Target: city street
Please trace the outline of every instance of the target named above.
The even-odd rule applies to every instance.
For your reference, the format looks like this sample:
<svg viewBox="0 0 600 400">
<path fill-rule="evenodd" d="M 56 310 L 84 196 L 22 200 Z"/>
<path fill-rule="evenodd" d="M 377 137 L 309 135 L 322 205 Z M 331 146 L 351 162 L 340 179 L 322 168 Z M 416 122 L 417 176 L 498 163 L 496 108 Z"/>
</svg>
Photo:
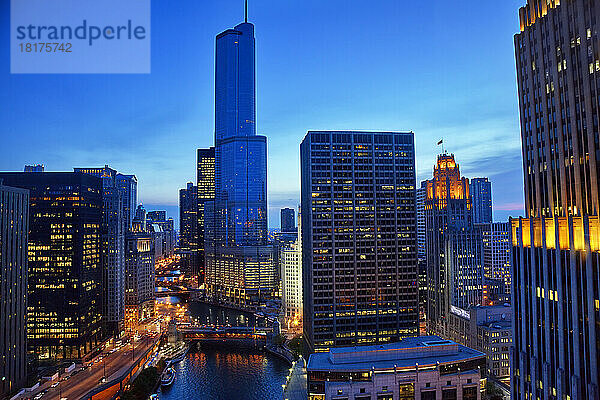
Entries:
<svg viewBox="0 0 600 400">
<path fill-rule="evenodd" d="M 132 346 L 131 341 L 125 342 L 116 350 L 110 348 L 94 358 L 92 362 L 86 363 L 85 369 L 81 369 L 77 371 L 56 387 L 47 389 L 47 392 L 41 397 L 44 399 L 78 399 L 99 385 L 105 376 L 107 382 L 115 378 L 125 371 L 133 364 L 134 360 L 138 358 L 155 343 L 159 336 L 155 334 L 150 334 L 135 342 L 132 353 Z M 37 393 L 35 392 L 21 396 L 20 399 L 34 398 Z"/>
</svg>

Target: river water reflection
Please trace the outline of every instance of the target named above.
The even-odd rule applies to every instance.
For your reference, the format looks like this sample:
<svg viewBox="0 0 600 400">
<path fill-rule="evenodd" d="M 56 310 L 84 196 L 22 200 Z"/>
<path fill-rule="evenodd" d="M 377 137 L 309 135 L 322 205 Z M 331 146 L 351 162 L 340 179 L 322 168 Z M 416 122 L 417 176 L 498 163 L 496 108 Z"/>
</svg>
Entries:
<svg viewBox="0 0 600 400">
<path fill-rule="evenodd" d="M 198 344 L 197 348 L 191 351 L 184 360 L 175 365 L 176 379 L 171 387 L 161 389 L 158 394 L 160 400 L 206 399 L 215 400 L 282 400 L 282 385 L 288 372 L 289 365 L 277 357 L 257 349 L 229 344 Z M 213 306 L 201 303 L 191 303 L 189 309 L 192 317 L 205 324 L 252 326 L 255 322 L 253 314 L 236 311 L 217 306 Z"/>
</svg>

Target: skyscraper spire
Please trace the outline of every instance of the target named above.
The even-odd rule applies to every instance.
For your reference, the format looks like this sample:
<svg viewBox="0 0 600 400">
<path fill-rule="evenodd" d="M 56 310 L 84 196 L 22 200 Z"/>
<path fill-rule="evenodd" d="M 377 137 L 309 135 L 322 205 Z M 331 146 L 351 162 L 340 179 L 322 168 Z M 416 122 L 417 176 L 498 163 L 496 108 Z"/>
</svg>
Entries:
<svg viewBox="0 0 600 400">
<path fill-rule="evenodd" d="M 248 21 L 248 0 L 245 0 L 245 23 L 249 22 Z"/>
</svg>

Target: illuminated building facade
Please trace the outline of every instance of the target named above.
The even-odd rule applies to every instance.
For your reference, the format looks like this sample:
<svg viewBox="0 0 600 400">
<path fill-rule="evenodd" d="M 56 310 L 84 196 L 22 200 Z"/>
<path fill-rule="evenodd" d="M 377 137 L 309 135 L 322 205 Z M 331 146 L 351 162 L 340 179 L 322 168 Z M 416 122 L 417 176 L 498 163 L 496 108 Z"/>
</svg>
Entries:
<svg viewBox="0 0 600 400">
<path fill-rule="evenodd" d="M 282 288 L 282 305 L 284 312 L 284 322 L 289 332 L 302 332 L 302 319 L 303 315 L 302 302 L 302 247 L 300 231 L 301 231 L 301 221 L 299 216 L 298 221 L 298 233 L 297 240 L 292 243 L 282 245 L 279 258 L 281 272 Z"/>
<path fill-rule="evenodd" d="M 492 193 L 491 182 L 486 178 L 472 178 L 469 182 L 473 213 L 473 223 L 492 223 Z"/>
<path fill-rule="evenodd" d="M 28 261 L 29 195 L 28 190 L 4 186 L 0 177 L 0 398 L 9 398 L 11 393 L 25 385 L 27 376 L 26 339 L 27 292 Z"/>
<path fill-rule="evenodd" d="M 103 320 L 108 333 L 117 334 L 122 330 L 124 321 L 125 271 L 125 264 L 124 251 L 127 215 L 123 214 L 123 193 L 117 179 L 117 171 L 107 166 L 103 168 L 75 168 L 74 171 L 99 177 L 102 181 L 103 187 L 103 204 L 102 245 L 103 283 L 104 295 L 103 312 L 104 316 Z"/>
<path fill-rule="evenodd" d="M 132 329 L 145 320 L 154 316 L 155 277 L 154 248 L 153 250 L 154 242 L 151 234 L 143 230 L 144 222 L 134 218 L 132 230 L 126 234 L 126 264 L 125 319 L 127 328 Z"/>
<path fill-rule="evenodd" d="M 29 190 L 28 294 L 27 343 L 29 351 L 39 359 L 79 359 L 92 350 L 102 340 L 102 309 L 103 285 L 102 253 L 103 195 L 102 179 L 88 174 L 61 172 L 46 172 L 42 173 L 0 173 L 0 179 L 4 179 L 4 184 Z"/>
<path fill-rule="evenodd" d="M 498 305 L 494 306 L 477 306 L 464 310 L 456 307 L 452 307 L 448 316 L 448 330 L 447 338 L 486 354 L 487 372 L 507 384 L 510 382 L 510 349 L 512 342 L 512 308 L 508 305 Z"/>
<path fill-rule="evenodd" d="M 284 208 L 280 210 L 280 214 L 281 232 L 294 232 L 297 230 L 295 220 L 295 210 L 291 208 Z"/>
<path fill-rule="evenodd" d="M 206 286 L 208 295 L 214 299 L 242 306 L 252 306 L 265 297 L 270 297 L 276 289 L 276 271 L 272 248 L 267 242 L 267 137 L 256 135 L 255 116 L 255 48 L 254 25 L 246 21 L 216 36 L 215 85 L 215 201 L 205 202 L 205 236 Z"/>
<path fill-rule="evenodd" d="M 205 281 L 205 228 L 205 209 L 204 204 L 208 201 L 214 201 L 215 197 L 215 147 L 205 148 L 198 149 L 197 154 L 197 222 L 198 246 L 198 269 L 199 284 Z"/>
<path fill-rule="evenodd" d="M 481 256 L 481 236 L 474 226 L 468 178 L 461 177 L 459 166 L 455 160 L 454 155 L 445 153 L 438 156 L 432 179 L 425 181 L 426 192 L 425 207 L 426 229 L 428 293 L 427 302 L 427 328 L 429 332 L 444 336 L 446 332 L 447 317 L 451 306 L 466 308 L 482 303 L 483 272 Z"/>
<path fill-rule="evenodd" d="M 600 340 L 599 193 L 600 149 L 599 128 L 600 42 L 598 34 L 600 18 L 600 5 L 597 1 L 579 0 L 529 0 L 519 11 L 521 30 L 514 38 L 520 111 L 526 218 L 512 220 L 511 234 L 513 243 L 512 289 L 514 316 L 514 352 L 512 358 L 512 398 L 551 399 L 599 399 Z"/>
<path fill-rule="evenodd" d="M 333 347 L 383 343 L 418 334 L 417 241 L 415 199 L 414 133 L 333 131 L 317 132 L 309 131 L 301 143 L 301 201 L 302 225 L 301 232 L 303 267 L 304 336 L 309 351 L 325 351 Z"/>
</svg>

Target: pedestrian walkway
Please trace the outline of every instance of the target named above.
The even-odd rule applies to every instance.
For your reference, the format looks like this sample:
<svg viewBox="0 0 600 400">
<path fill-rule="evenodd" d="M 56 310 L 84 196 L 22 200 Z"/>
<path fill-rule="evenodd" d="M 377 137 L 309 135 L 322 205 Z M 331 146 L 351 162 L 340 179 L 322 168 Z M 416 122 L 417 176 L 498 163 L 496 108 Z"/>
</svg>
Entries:
<svg viewBox="0 0 600 400">
<path fill-rule="evenodd" d="M 286 400 L 305 400 L 308 398 L 307 391 L 307 378 L 304 358 L 300 357 L 294 364 L 292 367 L 292 372 L 287 384 L 284 388 L 283 398 Z"/>
</svg>

